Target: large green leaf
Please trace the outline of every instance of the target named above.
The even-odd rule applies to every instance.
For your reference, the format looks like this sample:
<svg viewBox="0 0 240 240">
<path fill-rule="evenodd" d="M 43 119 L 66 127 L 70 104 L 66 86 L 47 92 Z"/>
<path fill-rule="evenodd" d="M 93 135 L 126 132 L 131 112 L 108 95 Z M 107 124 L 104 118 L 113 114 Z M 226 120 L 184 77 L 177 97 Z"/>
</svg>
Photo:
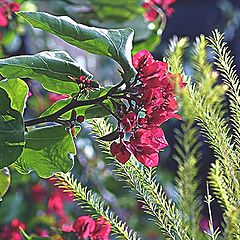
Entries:
<svg viewBox="0 0 240 240">
<path fill-rule="evenodd" d="M 92 75 L 82 69 L 77 62 L 72 59 L 69 54 L 64 51 L 43 51 L 45 52 L 38 53 L 34 55 L 25 55 L 12 57 L 0 60 L 0 72 L 4 77 L 9 78 L 21 78 L 28 77 L 36 80 L 40 82 L 47 90 L 55 92 L 62 94 L 68 94 L 75 93 L 79 91 L 79 87 L 74 81 L 69 78 L 69 76 L 78 77 L 82 75 L 85 75 L 92 79 Z"/>
<path fill-rule="evenodd" d="M 26 174 L 33 170 L 41 177 L 47 178 L 57 172 L 68 172 L 72 168 L 73 164 L 73 157 L 76 153 L 74 143 L 71 135 L 65 129 L 63 126 L 52 126 L 50 127 L 45 127 L 36 129 L 29 132 L 26 137 L 26 144 L 22 154 L 21 155 L 15 165 L 15 167 L 21 174 Z"/>
<path fill-rule="evenodd" d="M 26 100 L 28 93 L 29 90 L 27 85 L 23 80 L 19 79 L 8 79 L 0 81 L 0 87 L 4 89 L 7 93 L 9 97 L 11 100 L 11 107 L 16 110 L 23 114 L 24 109 Z"/>
<path fill-rule="evenodd" d="M 4 89 L 0 87 L 0 168 L 6 167 L 16 161 L 22 152 L 24 144 L 24 128 L 23 119 L 20 113 L 11 107 L 11 101 L 7 93 Z"/>
<path fill-rule="evenodd" d="M 107 56 L 113 59 L 121 65 L 124 70 L 126 78 L 130 78 L 135 75 L 135 71 L 132 65 L 131 55 L 133 36 L 134 33 L 132 29 L 128 28 L 122 29 L 105 29 L 90 27 L 80 24 L 78 24 L 70 18 L 65 16 L 63 17 L 58 17 L 42 12 L 19 12 L 18 15 L 22 17 L 30 23 L 34 27 L 47 31 L 56 35 L 61 38 L 67 42 L 91 53 Z"/>
<path fill-rule="evenodd" d="M 10 178 L 10 174 L 9 169 L 5 167 L 6 168 L 0 169 L 0 200 L 1 202 L 1 198 L 4 196 L 8 189 L 9 188 L 11 179 Z"/>
</svg>

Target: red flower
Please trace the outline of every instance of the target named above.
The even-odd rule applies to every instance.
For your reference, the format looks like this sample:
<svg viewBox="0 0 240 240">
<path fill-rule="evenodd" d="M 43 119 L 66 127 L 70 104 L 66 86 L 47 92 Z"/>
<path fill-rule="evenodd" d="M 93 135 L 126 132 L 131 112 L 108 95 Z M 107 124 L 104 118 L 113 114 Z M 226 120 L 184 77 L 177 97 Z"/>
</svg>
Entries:
<svg viewBox="0 0 240 240">
<path fill-rule="evenodd" d="M 143 104 L 144 108 L 145 107 L 147 115 L 148 114 L 150 114 L 154 109 L 159 108 L 160 108 L 162 104 L 163 104 L 165 100 L 164 101 L 163 95 L 160 89 L 159 88 L 155 88 L 145 89 L 144 88 L 140 90 L 141 94 L 139 97 L 140 97 L 138 100 L 139 103 Z"/>
<path fill-rule="evenodd" d="M 159 14 L 158 13 L 155 9 L 152 8 L 153 4 L 144 3 L 143 2 L 142 7 L 146 9 L 146 12 L 144 13 L 144 17 L 147 21 L 151 21 L 152 22 L 156 20 Z"/>
<path fill-rule="evenodd" d="M 61 225 L 69 222 L 69 218 L 64 209 L 64 202 L 67 200 L 69 200 L 68 194 L 62 193 L 64 192 L 60 189 L 56 188 L 57 189 L 54 189 L 50 196 L 48 200 L 48 209 L 47 213 L 50 214 L 55 214 L 58 218 L 58 224 Z M 52 181 L 48 179 L 49 182 L 52 183 Z"/>
<path fill-rule="evenodd" d="M 162 123 L 166 122 L 168 119 L 173 118 L 181 119 L 179 115 L 176 114 L 178 107 L 175 90 L 175 86 L 179 85 L 181 89 L 185 84 L 179 74 L 174 75 L 169 72 L 167 62 L 155 61 L 150 53 L 146 50 L 142 50 L 133 56 L 133 64 L 137 71 L 138 72 L 134 80 L 130 84 L 130 89 L 134 89 L 130 92 L 131 101 L 128 102 L 130 106 L 123 108 L 126 113 L 121 119 L 119 123 L 120 141 L 119 143 L 113 142 L 110 148 L 112 155 L 116 156 L 117 160 L 123 163 L 127 162 L 131 153 L 136 157 L 138 161 L 149 167 L 157 166 L 159 158 L 159 151 L 168 146 L 164 133 L 160 127 Z M 162 4 L 165 2 L 159 0 L 155 0 L 157 4 Z M 130 141 L 124 141 L 124 137 L 130 139 Z M 119 116 L 123 113 L 119 110 Z M 166 1 L 165 3 L 171 3 Z"/>
<path fill-rule="evenodd" d="M 74 230 L 72 224 L 63 224 L 61 227 L 61 231 L 66 232 L 74 232 Z"/>
<path fill-rule="evenodd" d="M 119 161 L 124 164 L 125 163 L 129 160 L 131 154 L 130 153 L 125 143 L 121 141 L 120 142 L 120 143 L 113 142 L 110 147 L 111 154 L 117 158 L 118 160 Z"/>
<path fill-rule="evenodd" d="M 25 227 L 25 224 L 24 224 L 18 219 L 13 219 L 10 224 L 10 225 L 13 230 L 17 230 L 21 227 L 24 231 Z"/>
<path fill-rule="evenodd" d="M 18 12 L 20 9 L 20 5 L 18 3 L 14 2 L 10 2 L 8 5 L 9 8 L 11 12 Z"/>
<path fill-rule="evenodd" d="M 142 6 L 146 11 L 144 15 L 145 19 L 148 21 L 155 21 L 159 15 L 158 8 L 160 8 L 165 12 L 167 16 L 171 16 L 174 12 L 174 9 L 171 7 L 169 6 L 175 2 L 175 0 L 145 0 Z"/>
<path fill-rule="evenodd" d="M 141 128 L 135 131 L 133 136 L 130 139 L 131 145 L 134 146 L 142 146 L 140 147 L 149 146 L 155 150 L 160 150 L 168 146 L 168 144 L 165 138 L 164 133 L 162 129 L 158 127 L 155 127 L 147 129 L 145 128 Z"/>
<path fill-rule="evenodd" d="M 150 126 L 159 126 L 163 123 L 172 118 L 175 118 L 181 120 L 181 116 L 178 115 L 178 114 L 171 112 L 163 111 L 161 109 L 154 111 L 147 119 L 147 124 Z"/>
<path fill-rule="evenodd" d="M 36 227 L 34 230 L 36 234 L 40 237 L 49 237 L 49 233 L 48 230 L 40 228 L 41 227 Z"/>
<path fill-rule="evenodd" d="M 1 8 L 0 11 L 0 27 L 7 27 L 8 25 L 8 19 L 5 15 L 4 12 L 1 11 Z"/>
<path fill-rule="evenodd" d="M 131 150 L 132 152 L 139 162 L 143 163 L 144 165 L 149 167 L 153 167 L 157 166 L 159 159 L 158 151 L 168 146 L 168 144 L 166 140 L 163 132 L 161 128 L 157 127 L 146 129 L 142 128 L 138 129 L 130 139 Z"/>
<path fill-rule="evenodd" d="M 137 122 L 137 116 L 134 112 L 130 112 L 124 116 L 121 120 L 121 122 L 126 132 L 129 132 L 136 126 Z"/>
<path fill-rule="evenodd" d="M 73 224 L 73 228 L 74 232 L 76 232 L 78 237 L 83 238 L 81 239 L 85 239 L 91 237 L 92 237 L 93 231 L 94 233 L 95 225 L 96 225 L 94 220 L 88 216 L 80 216 L 82 217 L 78 217 Z"/>
<path fill-rule="evenodd" d="M 64 196 L 61 192 L 57 191 L 54 191 L 50 197 L 48 201 L 48 212 L 56 214 L 59 218 L 59 225 L 61 225 L 68 222 L 69 220 L 69 218 L 67 214 L 65 213 L 64 208 Z"/>
<path fill-rule="evenodd" d="M 153 57 L 152 57 L 151 53 L 146 50 L 142 50 L 140 51 L 134 55 L 133 60 L 133 65 L 138 72 L 143 66 L 148 66 L 148 65 L 153 63 L 154 61 Z"/>
<path fill-rule="evenodd" d="M 111 231 L 111 224 L 106 221 L 103 217 L 99 217 L 95 222 L 96 225 L 95 226 L 94 233 L 93 231 L 92 238 L 90 239 L 95 240 L 109 240 L 109 235 Z"/>
<path fill-rule="evenodd" d="M 11 15 L 11 13 L 19 11 L 20 7 L 21 6 L 17 3 L 13 2 L 7 3 L 6 1 L 2 0 L 0 2 L 0 27 L 7 27 L 9 22 L 9 18 Z"/>
<path fill-rule="evenodd" d="M 25 224 L 23 224 L 20 220 L 16 219 L 13 219 L 10 223 L 10 224 L 3 227 L 0 232 L 0 239 L 3 240 L 10 240 L 8 239 L 15 240 L 22 240 L 22 237 L 19 230 L 20 226 L 24 231 L 26 229 Z"/>
<path fill-rule="evenodd" d="M 39 203 L 43 201 L 46 196 L 45 197 L 46 192 L 43 186 L 39 184 L 36 184 L 32 186 L 31 189 L 31 197 L 33 201 Z"/>
</svg>

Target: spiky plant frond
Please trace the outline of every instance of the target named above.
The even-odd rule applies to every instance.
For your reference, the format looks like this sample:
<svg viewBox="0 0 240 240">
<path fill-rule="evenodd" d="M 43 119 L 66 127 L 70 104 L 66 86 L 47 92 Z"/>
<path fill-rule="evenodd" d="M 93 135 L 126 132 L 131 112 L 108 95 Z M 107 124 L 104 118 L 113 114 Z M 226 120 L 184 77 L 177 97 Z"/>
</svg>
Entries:
<svg viewBox="0 0 240 240">
<path fill-rule="evenodd" d="M 95 213 L 95 215 L 102 216 L 111 224 L 112 233 L 116 235 L 116 238 L 120 239 L 135 240 L 140 240 L 136 233 L 128 227 L 126 223 L 121 220 L 116 216 L 114 212 L 111 211 L 109 207 L 105 205 L 105 203 L 98 194 L 93 192 L 86 187 L 85 187 L 74 178 L 74 176 L 69 173 L 66 174 L 62 173 L 55 174 L 56 185 L 64 191 L 70 193 L 83 209 L 88 210 Z"/>
<path fill-rule="evenodd" d="M 199 183 L 197 179 L 198 169 L 198 163 L 200 159 L 200 154 L 199 150 L 201 145 L 198 139 L 197 133 L 199 129 L 191 124 L 187 123 L 188 124 L 182 123 L 181 128 L 176 130 L 176 135 L 177 143 L 175 147 L 176 151 L 174 158 L 178 163 L 178 169 L 176 183 L 176 188 L 178 195 L 178 204 L 182 213 L 182 217 L 184 222 L 188 227 L 188 231 L 191 236 L 195 239 L 201 239 L 203 238 L 202 234 L 200 230 L 200 220 L 201 216 L 200 212 L 202 208 L 202 203 L 200 197 L 198 193 L 198 187 Z"/>
<path fill-rule="evenodd" d="M 226 209 L 230 212 L 233 207 L 229 199 L 228 187 L 226 183 L 228 181 L 225 174 L 223 174 L 222 169 L 220 165 L 221 164 L 219 160 L 216 161 L 216 162 L 212 164 L 210 170 L 209 174 L 210 184 L 211 185 L 216 196 L 218 196 L 217 201 L 218 199 L 219 204 L 224 208 L 222 209 Z"/>
<path fill-rule="evenodd" d="M 224 86 L 220 85 L 216 85 L 218 74 L 217 72 L 213 70 L 213 67 L 211 63 L 209 63 L 207 53 L 207 47 L 208 43 L 206 39 L 202 34 L 200 37 L 197 37 L 195 42 L 194 42 L 191 54 L 191 63 L 194 71 L 193 72 L 192 77 L 195 83 L 194 86 L 201 91 L 202 96 L 204 96 L 209 105 L 214 105 L 219 103 L 220 102 L 222 103 L 223 98 L 222 97 L 225 92 L 225 90 Z"/>
<path fill-rule="evenodd" d="M 234 165 L 236 164 L 236 160 L 237 156 L 234 152 L 234 147 L 229 136 L 229 129 L 227 124 L 224 118 L 222 118 L 222 111 L 221 104 L 216 104 L 215 106 L 209 105 L 208 101 L 205 100 L 200 91 L 189 89 L 190 100 L 195 111 L 198 122 L 202 129 L 203 134 L 208 138 L 208 142 L 210 143 L 210 147 L 214 150 L 215 156 L 221 167 L 220 170 L 225 177 L 227 189 L 226 190 L 229 196 L 228 199 L 231 206 L 237 206 L 239 203 L 239 184 L 237 176 Z M 222 198 L 222 195 L 217 197 Z M 214 181 L 216 179 L 211 179 Z M 217 182 L 220 180 L 216 180 Z"/>
<path fill-rule="evenodd" d="M 115 170 L 122 180 L 126 182 L 134 192 L 136 192 L 138 199 L 143 203 L 143 207 L 146 213 L 155 218 L 152 220 L 159 226 L 168 239 L 177 240 L 175 239 L 186 240 L 191 238 L 187 235 L 186 228 L 183 224 L 181 217 L 181 214 L 174 203 L 166 195 L 162 187 L 157 183 L 153 169 L 149 169 L 140 164 L 132 157 L 127 163 L 123 164 L 119 163 L 116 159 L 109 154 L 109 142 L 99 140 L 99 138 L 96 139 L 100 144 L 101 149 L 107 155 L 105 155 L 107 159 L 111 159 L 115 166 L 116 166 L 116 170 Z M 111 125 L 102 119 L 98 120 L 92 120 L 91 123 L 93 127 L 93 132 L 95 136 L 100 137 L 108 134 L 111 129 Z"/>
<path fill-rule="evenodd" d="M 214 63 L 219 71 L 220 71 L 223 78 L 224 83 L 228 86 L 227 96 L 229 97 L 229 102 L 231 114 L 231 121 L 234 128 L 235 134 L 235 139 L 238 143 L 238 149 L 240 146 L 240 90 L 240 81 L 237 74 L 236 67 L 234 64 L 234 57 L 230 55 L 232 54 L 228 47 L 226 42 L 224 42 L 224 34 L 221 34 L 218 30 L 212 32 L 213 36 L 208 38 L 210 43 L 209 45 L 212 49 L 213 54 L 215 59 Z M 240 159 L 238 159 L 238 166 L 240 169 Z"/>
<path fill-rule="evenodd" d="M 177 39 L 179 38 L 176 36 L 174 36 L 170 41 L 168 50 L 166 54 L 167 58 L 166 58 L 170 68 L 170 71 L 174 74 L 178 73 L 181 74 L 183 73 L 183 65 L 182 63 L 184 51 L 188 46 L 189 44 L 188 38 L 184 37 L 184 38 Z"/>
<path fill-rule="evenodd" d="M 225 113 L 225 108 L 222 96 L 225 88 L 220 85 L 214 85 L 217 79 L 217 75 L 213 70 L 211 64 L 208 63 L 206 50 L 207 42 L 203 36 L 197 40 L 192 56 L 193 67 L 195 71 L 194 77 L 197 79 L 196 87 L 188 89 L 189 96 L 189 100 L 194 110 L 195 114 L 200 126 L 202 127 L 203 132 L 208 139 L 209 144 L 213 149 L 220 167 L 219 170 L 222 173 L 218 176 L 210 174 L 211 182 L 214 186 L 216 193 L 222 195 L 217 195 L 219 199 L 224 199 L 226 210 L 230 206 L 238 206 L 238 201 L 237 199 L 240 193 L 239 188 L 239 183 L 237 177 L 236 167 L 237 163 L 237 156 L 234 150 L 234 145 L 232 142 L 232 138 L 229 133 L 229 125 L 224 117 Z M 216 190 L 216 188 L 221 180 L 220 175 L 226 184 L 221 186 L 227 188 L 222 193 L 221 189 Z M 226 191 L 228 194 L 228 198 L 229 203 L 226 202 Z"/>
<path fill-rule="evenodd" d="M 240 221 L 239 223 L 240 215 L 240 208 L 236 209 L 235 209 L 226 216 L 225 216 L 227 224 L 226 226 L 225 233 L 225 239 L 228 240 L 239 240 L 240 238 Z"/>
<path fill-rule="evenodd" d="M 132 190 L 136 192 L 138 198 L 143 204 L 143 208 L 146 213 L 155 218 L 152 220 L 157 224 L 168 239 L 182 239 L 180 240 L 190 239 L 187 233 L 187 226 L 184 226 L 184 222 L 182 220 L 182 216 L 176 205 L 172 200 L 168 198 L 161 185 L 157 183 L 154 169 L 149 169 L 143 166 L 144 165 L 137 164 L 135 160 L 131 159 L 127 164 L 118 166 L 117 172 L 121 179 L 128 183 Z"/>
<path fill-rule="evenodd" d="M 205 198 L 205 203 L 206 203 L 208 207 L 209 219 L 208 223 L 209 227 L 209 231 L 205 231 L 205 233 L 209 238 L 211 240 L 218 240 L 219 238 L 220 233 L 221 233 L 219 229 L 220 228 L 215 228 L 212 215 L 211 203 L 214 201 L 214 198 L 210 195 L 209 186 L 207 182 L 207 194 Z"/>
</svg>

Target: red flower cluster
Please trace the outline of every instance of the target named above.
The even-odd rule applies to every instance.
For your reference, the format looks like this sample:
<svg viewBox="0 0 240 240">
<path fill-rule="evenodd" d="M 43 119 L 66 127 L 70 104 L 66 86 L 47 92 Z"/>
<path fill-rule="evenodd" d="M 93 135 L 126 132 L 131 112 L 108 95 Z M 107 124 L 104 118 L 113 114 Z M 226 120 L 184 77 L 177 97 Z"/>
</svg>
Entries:
<svg viewBox="0 0 240 240">
<path fill-rule="evenodd" d="M 164 10 L 167 16 L 171 16 L 174 12 L 174 9 L 169 6 L 177 0 L 145 0 L 142 4 L 142 6 L 146 11 L 144 15 L 144 16 L 147 21 L 155 21 L 159 14 L 158 12 L 158 8 L 160 8 Z"/>
<path fill-rule="evenodd" d="M 111 225 L 102 217 L 100 217 L 96 220 L 95 220 L 88 216 L 79 216 L 75 221 L 72 226 L 63 226 L 62 229 L 63 232 L 74 232 L 79 239 L 86 239 L 90 238 L 92 240 L 109 240 L 109 236 L 111 229 Z"/>
<path fill-rule="evenodd" d="M 46 213 L 48 215 L 54 216 L 58 218 L 58 224 L 61 225 L 66 223 L 70 220 L 67 214 L 64 209 L 64 206 L 65 202 L 70 201 L 68 202 L 73 201 L 73 197 L 68 193 L 64 193 L 62 189 L 55 187 L 49 192 L 49 189 L 45 188 L 42 184 L 36 184 L 31 187 L 30 191 L 31 199 L 36 203 L 42 203 L 46 200 L 47 201 L 47 205 L 48 207 Z M 55 180 L 51 179 L 48 179 L 48 183 L 49 183 L 54 186 Z"/>
<path fill-rule="evenodd" d="M 30 192 L 31 198 L 34 202 L 39 203 L 43 202 L 46 196 L 46 189 L 40 184 L 36 184 L 31 187 L 31 191 Z"/>
<path fill-rule="evenodd" d="M 10 223 L 10 224 L 5 226 L 1 229 L 0 230 L 0 239 L 3 240 L 10 240 L 8 239 L 15 240 L 22 240 L 22 237 L 19 230 L 20 226 L 23 230 L 25 230 L 25 226 L 21 221 L 17 219 L 13 219 Z"/>
<path fill-rule="evenodd" d="M 7 27 L 9 22 L 9 18 L 10 18 L 12 13 L 15 12 L 19 11 L 20 7 L 21 6 L 17 3 L 13 2 L 9 2 L 9 3 L 5 0 L 0 0 L 0 27 Z"/>
<path fill-rule="evenodd" d="M 167 63 L 160 61 L 155 61 L 150 53 L 146 50 L 142 50 L 133 56 L 133 64 L 138 73 L 132 85 L 131 100 L 135 102 L 135 104 L 131 111 L 123 115 L 119 124 L 120 142 L 112 142 L 110 149 L 112 154 L 122 163 L 127 162 L 130 157 L 131 153 L 136 157 L 138 161 L 149 167 L 157 166 L 159 158 L 158 154 L 161 149 L 165 148 L 168 144 L 165 138 L 164 133 L 160 127 L 161 124 L 171 118 L 181 119 L 179 115 L 176 114 L 178 106 L 175 92 L 174 91 L 176 83 L 177 81 L 181 88 L 185 86 L 180 75 L 174 75 L 169 72 Z M 129 136 L 130 133 L 129 141 L 124 141 L 124 137 Z"/>
</svg>

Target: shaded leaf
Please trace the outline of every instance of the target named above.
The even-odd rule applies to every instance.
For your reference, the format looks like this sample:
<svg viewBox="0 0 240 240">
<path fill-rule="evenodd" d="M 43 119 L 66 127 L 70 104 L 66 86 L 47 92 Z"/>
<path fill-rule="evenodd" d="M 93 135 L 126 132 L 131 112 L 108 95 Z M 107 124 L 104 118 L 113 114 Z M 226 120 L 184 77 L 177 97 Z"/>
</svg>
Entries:
<svg viewBox="0 0 240 240">
<path fill-rule="evenodd" d="M 11 107 L 11 101 L 6 91 L 2 88 L 0 88 L 0 168 L 6 167 L 16 161 L 22 152 L 24 144 L 24 128 L 23 119 L 20 113 Z"/>
<path fill-rule="evenodd" d="M 123 0 L 119 1 L 99 0 L 90 0 L 87 2 L 91 2 L 90 7 L 93 6 L 95 11 L 92 15 L 92 19 L 96 18 L 102 22 L 106 22 L 113 21 L 119 22 L 122 24 L 128 20 L 132 18 L 137 14 L 141 13 L 142 9 L 140 5 L 140 1 L 135 1 Z"/>
<path fill-rule="evenodd" d="M 70 18 L 65 16 L 63 17 L 58 17 L 42 12 L 19 12 L 18 15 L 22 17 L 27 21 L 34 27 L 50 32 L 61 38 L 67 42 L 91 53 L 101 55 L 107 56 L 113 59 L 121 65 L 124 70 L 126 78 L 131 78 L 135 75 L 135 71 L 132 65 L 131 52 L 132 48 L 133 34 L 134 34 L 133 30 L 129 28 L 121 29 L 105 29 L 90 27 L 80 24 L 78 24 Z"/>
<path fill-rule="evenodd" d="M 40 82 L 43 86 L 47 90 L 62 94 L 68 94 L 75 93 L 79 91 L 79 86 L 68 76 L 78 77 L 82 75 L 89 76 L 87 77 L 92 78 L 91 74 L 83 70 L 79 65 L 79 64 L 72 59 L 69 54 L 64 51 L 45 51 L 32 55 L 25 55 L 12 57 L 0 60 L 0 73 L 6 78 L 25 78 L 29 77 Z"/>
<path fill-rule="evenodd" d="M 21 174 L 26 174 L 32 171 L 36 171 L 40 177 L 47 178 L 57 172 L 68 172 L 72 168 L 73 164 L 73 157 L 76 153 L 74 143 L 72 137 L 69 133 L 63 126 L 53 126 L 51 127 L 45 127 L 36 129 L 29 132 L 26 137 L 26 144 L 22 154 L 16 163 L 15 167 Z M 79 127 L 77 130 L 80 131 Z"/>
<path fill-rule="evenodd" d="M 96 105 L 88 107 L 85 111 L 84 117 L 87 119 L 95 118 L 99 118 L 107 116 L 111 114 L 107 109 L 111 110 L 109 111 L 114 111 L 115 108 L 110 100 L 105 100 L 102 105 Z"/>
</svg>

